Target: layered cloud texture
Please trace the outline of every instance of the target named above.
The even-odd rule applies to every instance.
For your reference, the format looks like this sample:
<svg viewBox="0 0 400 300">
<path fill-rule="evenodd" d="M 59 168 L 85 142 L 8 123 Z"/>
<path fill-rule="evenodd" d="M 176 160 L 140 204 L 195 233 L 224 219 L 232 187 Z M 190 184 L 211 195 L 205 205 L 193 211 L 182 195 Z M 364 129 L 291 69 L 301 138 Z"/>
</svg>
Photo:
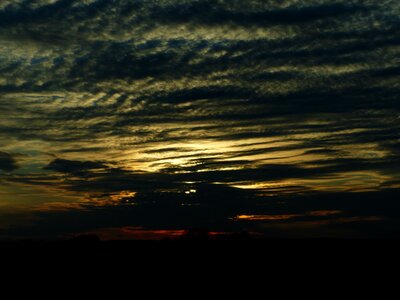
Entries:
<svg viewBox="0 0 400 300">
<path fill-rule="evenodd" d="M 3 0 L 0 5 L 0 213 L 26 220 L 16 224 L 0 220 L 0 236 L 53 236 L 109 228 L 129 227 L 153 230 L 183 230 L 189 228 L 203 228 L 222 231 L 242 229 L 271 235 L 304 232 L 298 228 L 314 228 L 310 235 L 368 236 L 374 223 L 380 234 L 396 234 L 398 216 L 392 215 L 400 182 L 400 106 L 398 97 L 400 89 L 400 3 L 396 0 L 246 0 L 146 0 L 35 0 Z M 70 224 L 76 216 L 104 220 L 104 224 L 95 220 L 78 229 Z M 66 220 L 59 232 L 50 232 L 51 222 L 57 216 Z M 302 206 L 278 206 L 287 197 L 301 201 Z M 364 224 L 355 232 L 347 229 L 355 224 Z M 332 199 L 322 204 L 313 197 Z M 365 198 L 369 199 L 361 207 L 358 201 Z M 380 195 L 385 195 L 386 200 L 379 202 Z"/>
</svg>

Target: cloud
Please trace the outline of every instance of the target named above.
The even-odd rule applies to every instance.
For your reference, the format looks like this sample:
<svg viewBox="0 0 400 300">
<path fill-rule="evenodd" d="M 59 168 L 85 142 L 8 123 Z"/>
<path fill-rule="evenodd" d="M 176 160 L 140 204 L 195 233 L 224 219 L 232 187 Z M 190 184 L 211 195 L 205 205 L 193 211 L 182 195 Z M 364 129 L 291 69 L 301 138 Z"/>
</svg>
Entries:
<svg viewBox="0 0 400 300">
<path fill-rule="evenodd" d="M 93 171 L 97 169 L 103 169 L 105 166 L 100 163 L 84 161 L 72 161 L 61 159 L 55 159 L 47 166 L 43 169 L 64 173 L 77 174 L 81 174 L 89 171 Z"/>
<path fill-rule="evenodd" d="M 240 24 L 255 24 L 259 25 L 282 24 L 296 24 L 310 22 L 318 20 L 352 14 L 366 10 L 366 7 L 355 3 L 346 3 L 340 2 L 309 5 L 303 3 L 300 5 L 287 5 L 285 8 L 279 7 L 270 8 L 277 2 L 271 1 L 268 3 L 261 3 L 261 1 L 255 1 L 249 5 L 244 5 L 239 1 L 221 1 L 209 0 L 207 1 L 185 1 L 179 4 L 172 2 L 170 5 L 162 6 L 155 10 L 151 11 L 150 17 L 159 20 L 169 22 L 194 22 L 204 24 L 219 24 L 229 22 Z"/>
<path fill-rule="evenodd" d="M 0 152 L 0 170 L 10 172 L 14 171 L 19 168 L 18 167 L 17 161 L 11 154 L 3 152 Z"/>
</svg>

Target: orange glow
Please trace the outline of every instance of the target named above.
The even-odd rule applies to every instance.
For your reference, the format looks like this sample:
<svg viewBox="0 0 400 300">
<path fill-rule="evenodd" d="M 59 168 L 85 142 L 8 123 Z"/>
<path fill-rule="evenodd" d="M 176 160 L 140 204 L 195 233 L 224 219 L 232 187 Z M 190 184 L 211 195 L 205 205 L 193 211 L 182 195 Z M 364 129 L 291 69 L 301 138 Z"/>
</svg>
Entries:
<svg viewBox="0 0 400 300">
<path fill-rule="evenodd" d="M 288 220 L 294 218 L 300 217 L 303 215 L 292 214 L 288 214 L 290 215 L 240 215 L 235 217 L 234 220 L 237 221 L 247 220 L 248 221 L 273 221 Z"/>
<path fill-rule="evenodd" d="M 288 220 L 296 218 L 304 217 L 309 216 L 320 217 L 324 217 L 342 214 L 344 212 L 337 210 L 323 210 L 319 211 L 313 211 L 302 214 L 297 214 L 275 215 L 239 215 L 233 218 L 236 221 L 275 221 Z"/>
<path fill-rule="evenodd" d="M 121 228 L 109 228 L 101 229 L 94 231 L 88 233 L 97 235 L 100 239 L 105 241 L 110 240 L 160 240 L 164 238 L 175 238 L 181 236 L 186 232 L 183 230 L 150 230 L 139 227 L 123 227 Z"/>
</svg>

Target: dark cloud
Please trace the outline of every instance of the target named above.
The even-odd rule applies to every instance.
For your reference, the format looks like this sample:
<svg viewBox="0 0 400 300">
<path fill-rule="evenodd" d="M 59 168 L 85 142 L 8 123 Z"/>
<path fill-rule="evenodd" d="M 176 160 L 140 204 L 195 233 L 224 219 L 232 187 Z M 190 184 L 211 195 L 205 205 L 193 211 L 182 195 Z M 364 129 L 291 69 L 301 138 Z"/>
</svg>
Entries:
<svg viewBox="0 0 400 300">
<path fill-rule="evenodd" d="M 64 173 L 79 174 L 81 174 L 99 169 L 103 169 L 106 167 L 102 164 L 97 162 L 83 161 L 72 161 L 61 159 L 56 159 L 49 163 L 50 164 L 43 169 L 53 171 Z"/>
<path fill-rule="evenodd" d="M 18 167 L 17 161 L 11 154 L 3 152 L 0 152 L 0 170 L 5 171 L 11 172 L 19 168 Z"/>
<path fill-rule="evenodd" d="M 368 11 L 368 7 L 354 3 L 325 3 L 318 5 L 290 5 L 284 8 L 271 8 L 273 1 L 262 4 L 263 3 L 255 1 L 255 5 L 244 6 L 240 1 L 223 1 L 210 0 L 206 1 L 199 1 L 185 2 L 181 4 L 173 4 L 153 10 L 150 14 L 151 18 L 169 23 L 174 22 L 194 22 L 202 24 L 219 24 L 229 22 L 248 25 L 251 24 L 263 25 L 280 24 L 298 24 L 336 17 Z"/>
</svg>

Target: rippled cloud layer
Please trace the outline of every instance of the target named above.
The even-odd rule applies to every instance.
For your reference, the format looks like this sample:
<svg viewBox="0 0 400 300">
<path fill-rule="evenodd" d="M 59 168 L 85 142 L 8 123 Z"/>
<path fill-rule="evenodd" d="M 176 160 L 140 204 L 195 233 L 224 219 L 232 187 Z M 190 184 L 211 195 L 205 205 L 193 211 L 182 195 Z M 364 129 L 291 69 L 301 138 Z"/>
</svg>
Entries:
<svg viewBox="0 0 400 300">
<path fill-rule="evenodd" d="M 3 0 L 0 5 L 0 209 L 4 221 L 0 221 L 0 236 L 51 236 L 113 228 L 131 228 L 178 232 L 189 227 L 223 231 L 240 229 L 283 236 L 296 232 L 320 235 L 368 235 L 368 228 L 375 225 L 385 234 L 393 232 L 399 218 L 392 215 L 395 196 L 400 185 L 400 106 L 398 98 L 400 87 L 400 3 L 395 0 L 288 0 L 284 1 L 188 0 L 87 0 L 83 1 L 61 0 Z M 52 233 L 54 218 L 65 220 L 63 227 Z M 70 221 L 77 217 L 90 220 L 79 228 Z M 302 206 L 279 204 L 297 197 Z M 348 199 L 319 203 L 314 197 Z M 359 232 L 349 231 L 346 226 L 353 227 L 359 223 Z M 357 204 L 360 198 L 368 198 L 364 207 Z M 298 228 L 313 228 L 312 232 L 303 231 Z M 380 195 L 385 195 L 386 201 L 379 202 Z"/>
</svg>

